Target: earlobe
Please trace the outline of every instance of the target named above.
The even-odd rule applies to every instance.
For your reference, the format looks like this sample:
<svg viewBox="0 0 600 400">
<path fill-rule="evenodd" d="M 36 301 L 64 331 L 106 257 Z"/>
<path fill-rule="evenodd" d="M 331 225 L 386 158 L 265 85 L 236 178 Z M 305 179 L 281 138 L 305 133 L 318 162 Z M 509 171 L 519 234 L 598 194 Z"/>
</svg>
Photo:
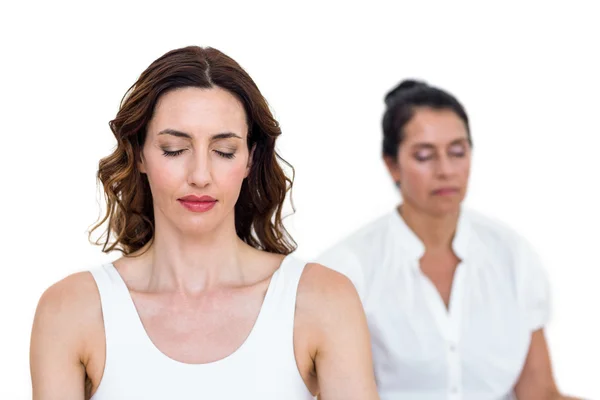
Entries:
<svg viewBox="0 0 600 400">
<path fill-rule="evenodd" d="M 399 189 L 400 186 L 400 173 L 399 168 L 398 161 L 392 157 L 385 155 L 384 156 L 384 161 L 389 172 L 395 184 Z"/>
<path fill-rule="evenodd" d="M 245 177 L 247 178 L 249 176 L 253 163 L 253 158 L 256 147 L 256 145 L 253 145 L 252 150 L 251 148 L 250 153 L 248 159 L 248 160 Z"/>
<path fill-rule="evenodd" d="M 143 156 L 144 155 L 140 154 L 139 160 L 137 163 L 138 170 L 142 173 L 144 174 L 148 173 L 146 171 L 145 165 L 143 160 Z"/>
</svg>

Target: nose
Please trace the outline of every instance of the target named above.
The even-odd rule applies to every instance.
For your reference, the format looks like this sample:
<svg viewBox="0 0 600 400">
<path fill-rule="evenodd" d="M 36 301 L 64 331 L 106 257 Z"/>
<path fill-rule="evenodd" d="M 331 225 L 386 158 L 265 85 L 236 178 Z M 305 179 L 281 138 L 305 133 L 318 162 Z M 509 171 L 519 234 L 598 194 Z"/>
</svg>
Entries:
<svg viewBox="0 0 600 400">
<path fill-rule="evenodd" d="M 194 186 L 202 188 L 208 186 L 212 181 L 212 171 L 211 158 L 204 154 L 198 154 L 190 159 L 188 175 L 188 185 Z"/>
<path fill-rule="evenodd" d="M 451 158 L 447 155 L 442 155 L 438 160 L 436 164 L 436 172 L 439 177 L 447 177 L 451 176 L 454 172 L 454 166 Z"/>
</svg>

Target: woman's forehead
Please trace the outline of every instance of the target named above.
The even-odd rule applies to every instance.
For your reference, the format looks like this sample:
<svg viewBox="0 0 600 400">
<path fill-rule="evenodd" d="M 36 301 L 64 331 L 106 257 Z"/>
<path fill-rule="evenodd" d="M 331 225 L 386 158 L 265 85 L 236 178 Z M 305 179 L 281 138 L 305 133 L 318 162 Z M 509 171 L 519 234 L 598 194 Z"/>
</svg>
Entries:
<svg viewBox="0 0 600 400">
<path fill-rule="evenodd" d="M 244 108 L 240 101 L 233 95 L 226 90 L 216 87 L 205 89 L 196 87 L 179 89 L 169 92 L 162 96 L 157 103 L 149 128 L 149 132 L 157 133 L 165 129 L 170 129 L 187 133 L 193 137 L 228 132 L 246 136 L 247 130 L 247 120 Z"/>
<path fill-rule="evenodd" d="M 439 110 L 428 108 L 421 108 L 416 111 L 410 121 L 405 125 L 403 143 L 410 144 L 424 143 L 434 145 L 446 145 L 461 139 L 466 139 L 468 136 L 467 127 L 460 117 L 453 111 L 445 109 Z"/>
</svg>

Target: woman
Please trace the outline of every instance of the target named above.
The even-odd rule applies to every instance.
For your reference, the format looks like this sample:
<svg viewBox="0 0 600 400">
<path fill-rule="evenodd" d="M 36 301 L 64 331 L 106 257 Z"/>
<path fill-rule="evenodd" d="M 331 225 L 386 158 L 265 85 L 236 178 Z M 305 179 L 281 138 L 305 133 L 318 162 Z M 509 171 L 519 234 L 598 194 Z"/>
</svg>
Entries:
<svg viewBox="0 0 600 400">
<path fill-rule="evenodd" d="M 323 399 L 377 399 L 372 368 L 367 325 L 357 293 L 347 277 L 316 264 L 306 264 L 288 255 L 296 248 L 281 224 L 281 209 L 290 183 L 279 164 L 274 144 L 281 131 L 254 82 L 234 60 L 212 48 L 189 47 L 170 51 L 151 64 L 126 95 L 118 113 L 110 125 L 118 143 L 115 152 L 101 161 L 98 174 L 107 196 L 107 213 L 101 223 L 108 221 L 103 251 L 120 250 L 125 256 L 90 272 L 77 273 L 50 287 L 41 298 L 34 321 L 31 348 L 31 367 L 34 399 L 207 399 L 309 399 L 318 394 Z"/>
<path fill-rule="evenodd" d="M 346 274 L 354 282 L 365 308 L 371 334 L 376 378 L 381 399 L 427 399 L 509 399 L 513 391 L 521 399 L 560 399 L 552 376 L 550 360 L 543 329 L 548 319 L 548 290 L 546 277 L 535 254 L 524 240 L 507 228 L 485 217 L 460 207 L 466 192 L 470 170 L 472 142 L 467 115 L 462 105 L 449 93 L 421 82 L 406 80 L 386 96 L 387 109 L 383 118 L 383 158 L 391 176 L 401 192 L 403 203 L 395 210 L 364 227 L 322 255 L 319 261 Z"/>
</svg>

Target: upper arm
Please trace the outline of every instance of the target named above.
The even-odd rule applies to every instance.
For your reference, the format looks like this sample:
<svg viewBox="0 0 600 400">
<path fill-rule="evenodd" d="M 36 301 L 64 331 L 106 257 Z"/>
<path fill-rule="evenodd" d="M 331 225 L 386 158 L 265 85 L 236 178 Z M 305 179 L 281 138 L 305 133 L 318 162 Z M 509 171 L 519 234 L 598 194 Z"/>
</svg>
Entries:
<svg viewBox="0 0 600 400">
<path fill-rule="evenodd" d="M 515 393 L 519 400 L 556 399 L 572 399 L 563 396 L 559 393 L 553 376 L 551 360 L 543 329 L 550 319 L 551 310 L 550 287 L 548 278 L 539 256 L 525 239 L 519 237 L 516 249 L 518 262 L 517 266 L 519 274 L 519 293 L 525 313 L 528 326 L 532 333 L 529 349 L 523 369 L 515 387 Z"/>
<path fill-rule="evenodd" d="M 549 289 L 548 280 L 539 257 L 530 245 L 524 238 L 516 236 L 515 256 L 517 261 L 516 267 L 518 274 L 518 292 L 525 315 L 527 326 L 532 333 L 528 352 L 523 369 L 515 388 L 515 393 L 519 399 L 551 399 L 557 389 L 553 378 L 549 353 L 543 329 L 549 319 L 550 309 Z"/>
<path fill-rule="evenodd" d="M 355 288 L 348 278 L 334 271 L 317 264 L 309 264 L 302 278 L 299 290 L 299 300 L 305 315 L 310 315 L 311 338 L 314 345 L 314 360 L 319 389 L 319 398 L 323 400 L 361 400 L 378 399 L 373 368 L 369 334 L 365 315 L 359 298 Z"/>
<path fill-rule="evenodd" d="M 550 355 L 543 329 L 539 329 L 532 334 L 532 338 L 525 364 L 515 388 L 515 394 L 519 400 L 579 400 L 575 398 L 561 395 L 557 387 L 553 376 Z"/>
<path fill-rule="evenodd" d="M 549 398 L 558 391 L 553 377 L 549 352 L 542 328 L 533 333 L 528 353 L 525 364 L 515 388 L 515 393 L 520 400 L 543 398 Z M 543 393 L 547 393 L 547 397 L 539 397 Z"/>
<path fill-rule="evenodd" d="M 55 284 L 45 291 L 41 297 L 36 311 L 31 335 L 30 362 L 33 396 L 33 400 L 83 400 L 85 395 L 85 369 L 82 361 L 83 355 L 83 330 L 81 326 L 84 319 L 81 312 L 85 302 L 81 299 L 82 282 L 85 278 L 79 274 L 75 274 Z"/>
</svg>

